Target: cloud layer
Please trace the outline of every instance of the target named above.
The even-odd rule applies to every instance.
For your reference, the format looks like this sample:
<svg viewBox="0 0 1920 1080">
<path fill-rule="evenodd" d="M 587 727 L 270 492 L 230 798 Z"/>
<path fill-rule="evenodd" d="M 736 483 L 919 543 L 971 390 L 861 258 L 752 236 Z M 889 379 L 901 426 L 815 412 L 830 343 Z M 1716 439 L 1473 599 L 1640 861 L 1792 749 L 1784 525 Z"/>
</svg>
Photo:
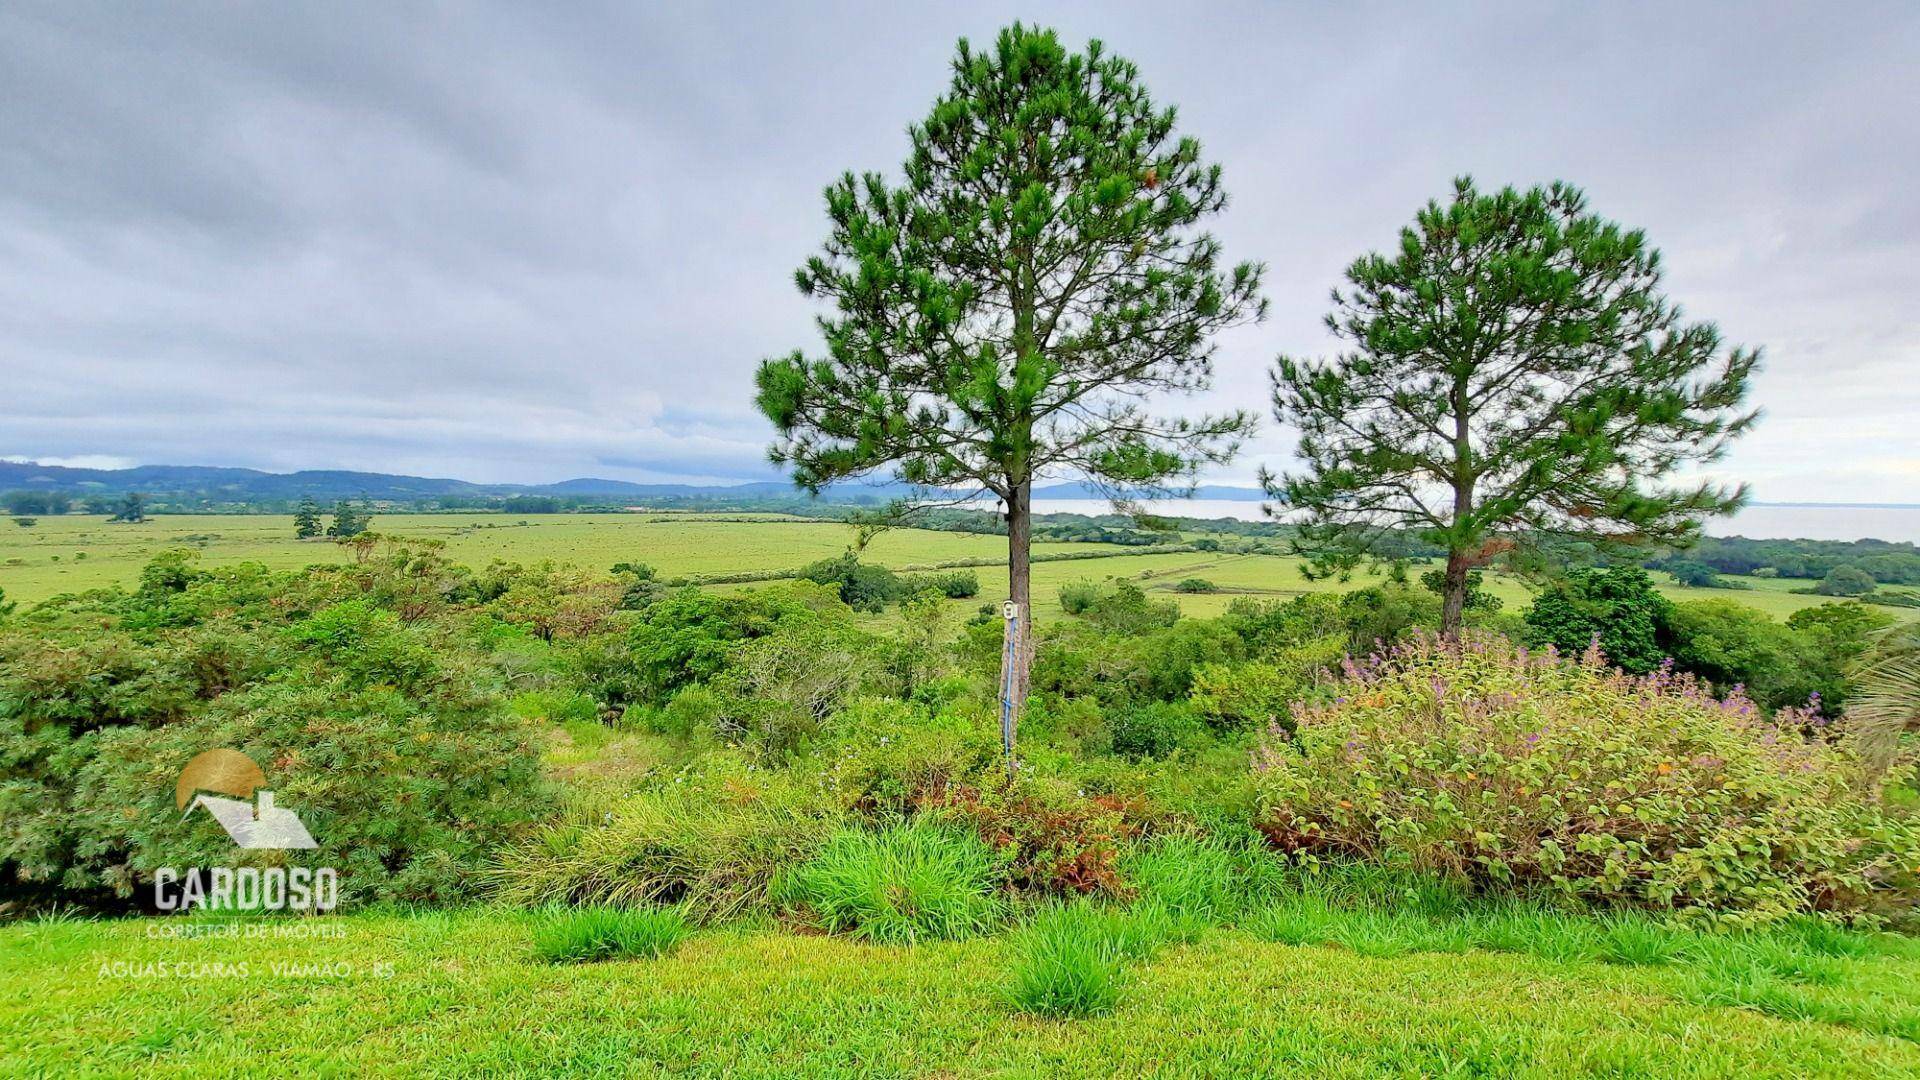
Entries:
<svg viewBox="0 0 1920 1080">
<path fill-rule="evenodd" d="M 1907 4 L 1755 7 L 1678 14 L 1666 5 L 1452 10 L 1259 3 L 1191 11 L 1159 5 L 980 5 L 947 14 L 888 4 L 748 12 L 736 5 L 572 5 L 563 16 L 519 4 L 398 10 L 386 5 L 190 7 L 8 5 L 0 23 L 0 454 L 255 466 L 361 468 L 512 482 L 595 474 L 641 480 L 765 479 L 767 429 L 749 404 L 758 359 L 815 342 L 809 305 L 791 289 L 791 271 L 825 235 L 819 190 L 843 169 L 897 169 L 906 127 L 941 91 L 953 42 L 1026 14 L 1129 55 L 1225 169 L 1234 204 L 1217 228 L 1231 257 L 1268 261 L 1273 318 L 1224 340 L 1214 405 L 1263 401 L 1271 356 L 1325 350 L 1324 295 L 1353 256 L 1380 246 L 1456 173 L 1523 185 L 1562 177 L 1585 187 L 1596 210 L 1646 230 L 1665 253 L 1673 297 L 1769 356 L 1756 396 L 1769 417 L 1723 466 L 1767 499 L 1920 500 L 1920 205 L 1910 186 L 1920 167 L 1920 9 Z M 1270 425 L 1245 459 L 1211 479 L 1231 482 L 1287 460 L 1291 437 Z"/>
</svg>

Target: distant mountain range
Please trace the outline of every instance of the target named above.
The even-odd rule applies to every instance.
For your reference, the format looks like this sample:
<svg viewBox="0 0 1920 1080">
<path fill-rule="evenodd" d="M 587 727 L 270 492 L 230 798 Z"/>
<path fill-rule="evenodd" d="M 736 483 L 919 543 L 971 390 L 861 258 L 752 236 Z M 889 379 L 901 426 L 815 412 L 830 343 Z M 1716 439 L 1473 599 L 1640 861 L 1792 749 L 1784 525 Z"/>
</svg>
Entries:
<svg viewBox="0 0 1920 1080">
<path fill-rule="evenodd" d="M 654 484 L 593 477 L 576 478 L 549 484 L 485 484 L 453 479 L 339 470 L 308 470 L 284 474 L 232 467 L 152 465 L 119 470 L 94 469 L 0 461 L 0 490 L 62 491 L 79 494 L 119 495 L 136 491 L 149 496 L 237 502 L 293 500 L 309 496 L 322 501 L 352 498 L 405 502 L 450 497 L 486 498 L 519 495 L 543 495 L 584 498 L 769 500 L 806 497 L 789 482 L 767 481 L 727 485 Z M 914 490 L 907 485 L 884 481 L 836 483 L 823 493 L 824 501 L 884 501 L 909 496 Z M 1106 496 L 1088 484 L 1062 483 L 1035 488 L 1035 499 L 1102 499 Z M 1258 489 L 1217 486 L 1199 487 L 1195 498 L 1257 501 L 1265 496 Z"/>
<path fill-rule="evenodd" d="M 83 495 L 118 495 L 136 491 L 149 496 L 219 502 L 285 501 L 311 496 L 319 502 L 347 498 L 410 502 L 449 497 L 481 498 L 538 495 L 576 498 L 764 501 L 806 497 L 785 481 L 766 481 L 729 485 L 652 484 L 593 477 L 576 478 L 549 484 L 484 484 L 454 479 L 339 470 L 308 470 L 284 474 L 230 467 L 153 465 L 120 470 L 93 469 L 0 461 L 0 491 L 24 490 L 61 491 Z M 914 489 L 895 481 L 837 483 L 823 492 L 823 502 L 880 502 L 909 496 Z M 1267 498 L 1262 489 L 1206 484 L 1192 494 L 1196 499 L 1253 502 Z M 1098 489 L 1082 483 L 1056 483 L 1033 489 L 1035 499 L 1106 499 Z M 1763 503 L 1759 506 L 1822 506 L 1860 508 L 1917 508 L 1911 503 Z"/>
<path fill-rule="evenodd" d="M 245 468 L 155 465 L 119 470 L 91 469 L 0 461 L 0 490 L 40 490 L 115 495 L 137 491 L 150 496 L 239 501 L 299 499 L 308 496 L 321 500 L 348 498 L 409 501 L 455 496 L 478 497 L 521 495 L 655 497 L 691 497 L 721 493 L 741 497 L 776 497 L 795 493 L 790 483 L 764 482 L 732 486 L 708 486 L 677 484 L 644 484 L 601 478 L 578 478 L 546 485 L 484 484 L 454 479 L 339 470 L 307 470 L 290 473 L 274 473 Z"/>
</svg>

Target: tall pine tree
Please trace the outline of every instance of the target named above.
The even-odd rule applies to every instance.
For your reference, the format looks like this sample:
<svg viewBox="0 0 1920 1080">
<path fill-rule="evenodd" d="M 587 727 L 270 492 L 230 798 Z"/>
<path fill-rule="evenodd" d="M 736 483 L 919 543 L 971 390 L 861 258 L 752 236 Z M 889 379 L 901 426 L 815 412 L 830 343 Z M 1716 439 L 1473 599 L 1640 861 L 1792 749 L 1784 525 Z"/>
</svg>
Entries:
<svg viewBox="0 0 1920 1080">
<path fill-rule="evenodd" d="M 309 496 L 303 498 L 298 506 L 294 521 L 296 538 L 301 539 L 309 539 L 321 536 L 323 531 L 319 505 Z"/>
<path fill-rule="evenodd" d="M 1024 628 L 1030 625 L 1031 488 L 1037 478 L 1078 476 L 1120 494 L 1182 487 L 1199 463 L 1225 461 L 1254 422 L 1248 413 L 1182 418 L 1156 417 L 1145 404 L 1157 392 L 1191 392 L 1209 385 L 1214 332 L 1263 315 L 1258 264 L 1222 265 L 1218 242 L 1197 227 L 1227 204 L 1219 167 L 1203 162 L 1198 142 L 1175 134 L 1175 111 L 1153 101 L 1133 65 L 1092 42 L 1083 54 L 1067 51 L 1053 32 L 1015 24 L 983 52 L 959 42 L 948 90 L 909 134 L 911 149 L 901 184 L 874 173 L 844 176 L 825 191 L 831 229 L 823 251 L 796 273 L 800 291 L 833 307 L 820 321 L 826 355 L 813 359 L 798 351 L 760 367 L 758 405 L 781 432 L 772 454 L 806 490 L 887 467 L 910 485 L 986 489 L 1002 499 L 1008 521 L 1010 594 Z M 1025 698 L 1028 644 L 1015 642 L 1009 688 L 1016 711 Z"/>
<path fill-rule="evenodd" d="M 1717 460 L 1758 415 L 1741 407 L 1758 352 L 1725 347 L 1713 323 L 1687 322 L 1663 294 L 1660 258 L 1642 233 L 1590 214 L 1581 191 L 1566 185 L 1485 193 L 1461 178 L 1449 203 L 1429 202 L 1391 253 L 1367 255 L 1351 265 L 1326 324 L 1350 349 L 1324 361 L 1280 357 L 1274 375 L 1274 414 L 1300 431 L 1301 470 L 1268 481 L 1269 492 L 1302 515 L 1300 541 L 1322 571 L 1343 571 L 1381 553 L 1395 531 L 1409 531 L 1448 551 L 1442 583 L 1444 633 L 1458 631 L 1473 569 L 1498 562 L 1523 571 L 1546 568 L 1561 550 L 1683 544 L 1699 534 L 1702 519 L 1738 509 L 1746 488 L 1670 481 L 1677 468 Z"/>
<path fill-rule="evenodd" d="M 349 499 L 343 499 L 336 504 L 332 523 L 325 532 L 329 537 L 343 538 L 351 538 L 366 532 L 370 525 L 372 518 L 371 512 Z"/>
</svg>

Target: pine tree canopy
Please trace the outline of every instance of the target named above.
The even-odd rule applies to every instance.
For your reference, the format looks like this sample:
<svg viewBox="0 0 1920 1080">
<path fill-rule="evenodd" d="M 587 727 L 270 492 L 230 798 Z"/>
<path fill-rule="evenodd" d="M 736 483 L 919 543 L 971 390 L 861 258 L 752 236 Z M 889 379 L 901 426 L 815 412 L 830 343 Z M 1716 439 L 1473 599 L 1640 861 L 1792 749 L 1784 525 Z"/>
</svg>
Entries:
<svg viewBox="0 0 1920 1080">
<path fill-rule="evenodd" d="M 1275 417 L 1299 430 L 1300 470 L 1268 481 L 1270 492 L 1302 514 L 1301 543 L 1323 571 L 1346 570 L 1373 553 L 1387 530 L 1408 529 L 1450 552 L 1450 577 L 1497 560 L 1525 570 L 1547 565 L 1553 549 L 1569 542 L 1612 547 L 1684 543 L 1699 533 L 1702 519 L 1738 509 L 1746 490 L 1673 474 L 1717 459 L 1758 415 L 1742 406 L 1758 351 L 1725 347 L 1712 323 L 1690 322 L 1663 296 L 1660 257 L 1641 233 L 1588 213 L 1583 193 L 1567 185 L 1484 193 L 1462 178 L 1448 203 L 1430 202 L 1402 234 L 1396 251 L 1365 256 L 1351 265 L 1326 323 L 1348 350 L 1326 360 L 1279 359 L 1273 376 Z"/>
<path fill-rule="evenodd" d="M 807 488 L 892 465 L 901 480 L 927 486 L 978 484 L 1007 498 L 1040 475 L 1076 475 L 1119 489 L 1150 490 L 1231 455 L 1254 421 L 1249 413 L 1168 419 L 1150 414 L 1144 399 L 1155 392 L 1191 392 L 1209 384 L 1215 331 L 1263 315 L 1258 264 L 1222 267 L 1218 242 L 1195 227 L 1227 204 L 1219 167 L 1202 161 L 1199 143 L 1175 134 L 1175 112 L 1153 102 L 1133 65 L 1094 42 L 1082 54 L 1066 51 L 1053 32 L 1014 25 L 983 53 L 960 41 L 948 90 L 911 134 L 903 182 L 848 173 L 825 191 L 831 229 L 825 248 L 795 274 L 801 292 L 832 304 L 819 321 L 826 355 L 812 360 L 799 351 L 761 365 L 757 404 L 781 432 L 770 455 Z"/>
</svg>

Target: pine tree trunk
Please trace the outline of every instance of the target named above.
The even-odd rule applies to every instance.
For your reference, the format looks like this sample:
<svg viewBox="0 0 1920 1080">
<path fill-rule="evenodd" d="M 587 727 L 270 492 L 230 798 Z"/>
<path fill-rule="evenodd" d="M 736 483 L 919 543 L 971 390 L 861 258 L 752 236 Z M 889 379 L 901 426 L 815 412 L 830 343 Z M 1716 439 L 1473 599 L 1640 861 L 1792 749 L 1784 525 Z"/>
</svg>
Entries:
<svg viewBox="0 0 1920 1080">
<path fill-rule="evenodd" d="M 1457 639 L 1462 625 L 1470 566 L 1468 555 L 1461 547 L 1473 506 L 1474 482 L 1469 375 L 1463 371 L 1455 375 L 1451 398 L 1454 426 L 1454 457 L 1452 535 L 1443 579 L 1441 632 L 1444 637 Z"/>
<path fill-rule="evenodd" d="M 1457 637 L 1462 625 L 1468 582 L 1469 566 L 1467 554 L 1453 550 L 1449 554 L 1446 566 L 1442 592 L 1443 604 L 1441 624 L 1441 633 L 1447 637 Z"/>
<path fill-rule="evenodd" d="M 1010 701 L 1011 729 L 1015 731 L 1027 698 L 1033 637 L 1032 626 L 1030 556 L 1031 534 L 1031 483 L 1023 482 L 1016 486 L 1008 503 L 1009 571 L 1009 601 L 1015 605 L 1016 619 L 1010 630 L 1015 636 L 1007 651 L 1010 668 L 1007 680 Z M 1012 739 L 1007 748 L 1012 750 Z"/>
</svg>

